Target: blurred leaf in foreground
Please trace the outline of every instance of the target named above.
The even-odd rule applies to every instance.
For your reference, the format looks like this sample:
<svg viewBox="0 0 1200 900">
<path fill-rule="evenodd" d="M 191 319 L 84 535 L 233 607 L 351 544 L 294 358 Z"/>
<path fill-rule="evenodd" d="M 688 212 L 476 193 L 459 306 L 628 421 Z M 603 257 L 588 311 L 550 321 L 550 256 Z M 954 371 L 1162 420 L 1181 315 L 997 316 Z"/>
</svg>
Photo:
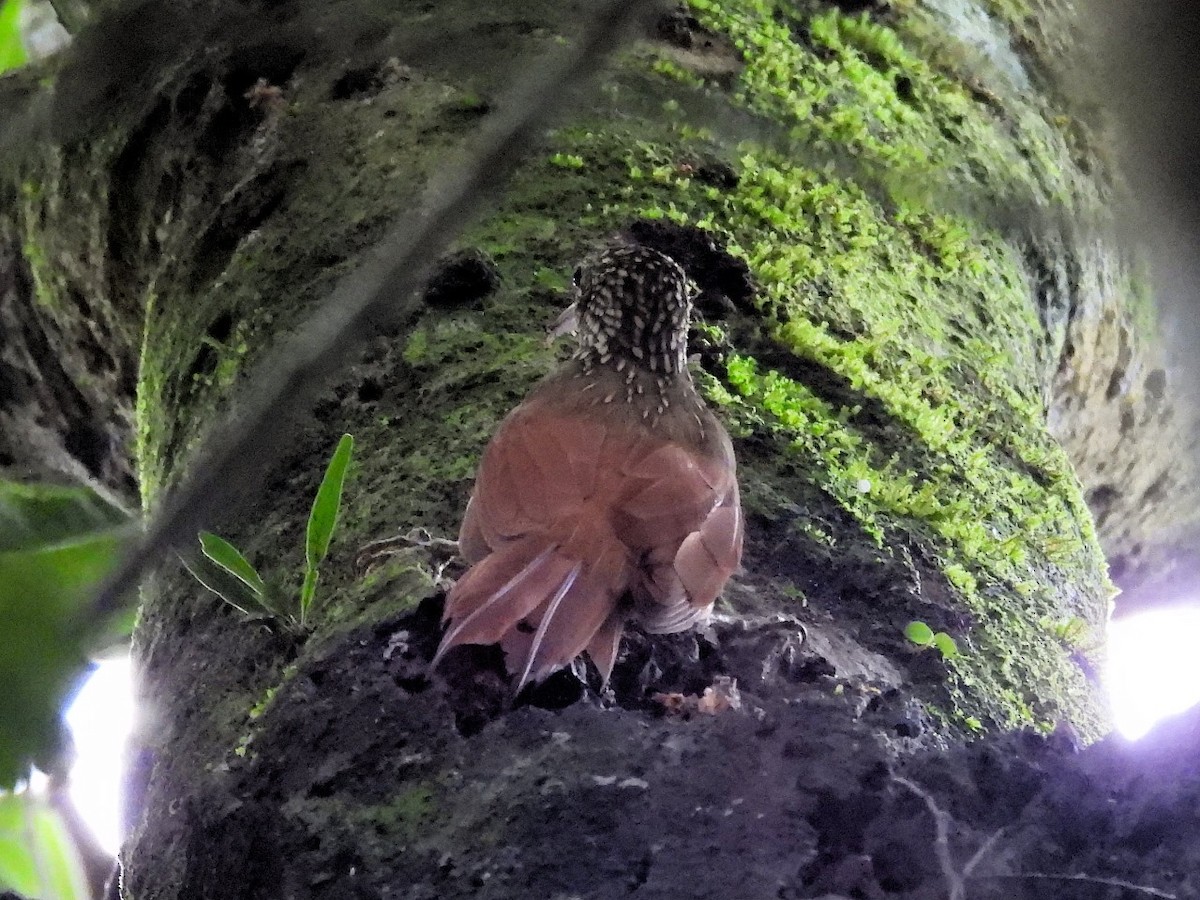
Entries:
<svg viewBox="0 0 1200 900">
<path fill-rule="evenodd" d="M 0 686 L 0 787 L 8 787 L 27 774 L 31 760 L 52 753 L 58 731 L 60 707 L 74 680 L 85 668 L 89 653 L 128 634 L 132 612 L 124 610 L 110 622 L 83 622 L 78 618 L 91 591 L 115 564 L 131 532 L 122 514 L 110 508 L 87 489 L 0 483 Z"/>
<path fill-rule="evenodd" d="M 0 795 L 0 890 L 9 890 L 41 900 L 88 900 L 89 892 L 81 860 L 59 815 L 47 802 L 26 792 L 18 794 Z"/>
<path fill-rule="evenodd" d="M 92 532 L 127 524 L 127 516 L 101 499 L 93 492 L 84 488 L 37 484 L 23 484 L 0 481 L 0 553 L 14 551 L 34 549 Z"/>
<path fill-rule="evenodd" d="M 20 26 L 24 0 L 0 0 L 0 73 L 24 65 L 28 59 L 23 45 Z"/>
</svg>

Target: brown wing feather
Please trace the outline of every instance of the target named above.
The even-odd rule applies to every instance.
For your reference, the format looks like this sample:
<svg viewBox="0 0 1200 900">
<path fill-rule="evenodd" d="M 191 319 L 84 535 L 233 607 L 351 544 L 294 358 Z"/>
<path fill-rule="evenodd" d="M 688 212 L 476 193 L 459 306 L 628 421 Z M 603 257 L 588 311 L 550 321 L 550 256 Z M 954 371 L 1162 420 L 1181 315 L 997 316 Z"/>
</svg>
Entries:
<svg viewBox="0 0 1200 900">
<path fill-rule="evenodd" d="M 472 564 L 478 563 L 493 549 L 485 536 L 478 511 L 480 506 L 472 497 L 467 506 L 459 534 L 459 553 L 467 563 Z"/>
<path fill-rule="evenodd" d="M 653 633 L 670 633 L 685 630 L 706 619 L 721 590 L 740 562 L 743 538 L 743 526 L 731 447 L 725 459 L 703 461 L 696 465 L 694 485 L 695 496 L 693 509 L 707 503 L 705 512 L 691 517 L 681 516 L 674 525 L 684 533 L 678 543 L 662 543 L 654 547 L 644 565 L 644 579 L 639 592 L 638 615 L 644 628 Z M 689 505 L 682 501 L 676 509 L 685 510 Z M 660 517 L 656 525 L 666 528 Z"/>
<path fill-rule="evenodd" d="M 616 661 L 624 628 L 625 615 L 620 609 L 614 609 L 586 646 L 586 652 L 600 674 L 602 684 L 607 685 Z"/>
<path fill-rule="evenodd" d="M 451 624 L 434 659 L 434 666 L 449 648 L 463 644 L 487 644 L 499 642 L 509 629 L 535 609 L 547 594 L 555 590 L 571 567 L 571 562 L 556 555 L 552 546 L 539 546 L 530 540 L 509 545 L 490 555 L 460 578 L 448 596 L 444 616 Z"/>
<path fill-rule="evenodd" d="M 548 596 L 526 620 L 531 629 L 510 629 L 501 642 L 510 671 L 519 675 L 517 691 L 529 681 L 537 682 L 568 663 L 590 646 L 607 621 L 617 613 L 617 600 L 624 593 L 628 568 L 625 551 L 614 546 L 599 559 L 575 562 L 575 576 L 563 579 L 559 592 Z M 602 671 L 605 681 L 608 674 Z"/>
<path fill-rule="evenodd" d="M 604 511 L 617 485 L 611 474 L 621 467 L 608 464 L 620 449 L 603 424 L 563 415 L 534 401 L 518 409 L 503 422 L 484 454 L 459 537 L 463 553 L 474 565 L 451 590 L 444 615 L 449 625 L 434 664 L 454 645 L 476 643 L 501 643 L 509 670 L 519 676 L 517 689 L 527 680 L 538 681 L 582 652 L 614 612 L 618 600 L 627 590 L 632 563 L 628 549 L 615 535 Z"/>
<path fill-rule="evenodd" d="M 601 422 L 563 414 L 536 400 L 530 400 L 503 421 L 486 449 L 478 471 L 471 505 L 477 507 L 483 533 L 492 548 L 500 541 L 533 532 L 577 508 L 588 497 L 596 493 L 605 471 L 605 460 L 599 449 L 611 446 L 607 427 Z"/>
<path fill-rule="evenodd" d="M 725 500 L 711 512 L 698 529 L 687 536 L 681 544 L 673 562 L 674 568 L 692 604 L 698 606 L 709 606 L 714 603 L 722 588 L 739 564 L 742 547 L 742 520 L 736 484 Z"/>
</svg>

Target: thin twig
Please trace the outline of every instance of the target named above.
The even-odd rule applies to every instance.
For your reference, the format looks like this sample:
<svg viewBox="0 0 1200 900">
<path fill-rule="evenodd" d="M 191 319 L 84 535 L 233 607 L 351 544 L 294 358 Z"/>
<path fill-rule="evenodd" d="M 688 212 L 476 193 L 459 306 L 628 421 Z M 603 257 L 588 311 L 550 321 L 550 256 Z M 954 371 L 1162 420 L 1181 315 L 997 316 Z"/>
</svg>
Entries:
<svg viewBox="0 0 1200 900">
<path fill-rule="evenodd" d="M 1147 885 L 1141 885 L 1119 879 L 1078 874 L 1072 875 L 1048 873 L 998 873 L 976 876 L 972 877 L 980 879 L 1020 879 L 1043 880 L 1070 881 L 1114 887 L 1137 892 L 1163 900 L 1178 900 L 1178 896 Z"/>
<path fill-rule="evenodd" d="M 963 877 L 955 866 L 949 843 L 951 820 L 949 815 L 941 809 L 931 795 L 914 782 L 901 776 L 893 776 L 895 781 L 908 789 L 923 801 L 933 817 L 935 825 L 935 852 L 947 886 L 949 900 L 965 900 L 966 896 Z"/>
<path fill-rule="evenodd" d="M 952 821 L 949 815 L 939 807 L 931 795 L 913 781 L 900 776 L 894 776 L 894 780 L 907 788 L 924 801 L 934 818 L 936 832 L 935 849 L 948 889 L 949 900 L 966 900 L 965 882 L 970 879 L 1019 879 L 1076 881 L 1084 883 L 1110 886 L 1138 892 L 1163 900 L 1178 900 L 1176 895 L 1145 885 L 1136 884 L 1119 879 L 1091 876 L 1085 874 L 1067 875 L 1048 873 L 991 873 L 980 875 L 973 874 L 975 869 L 991 851 L 1006 829 L 1002 828 L 993 833 L 977 850 L 959 873 L 954 866 L 949 844 L 949 832 Z"/>
<path fill-rule="evenodd" d="M 68 33 L 73 36 L 79 32 L 88 19 L 88 12 L 86 7 L 77 0 L 49 0 L 59 22 Z"/>
<path fill-rule="evenodd" d="M 199 453 L 190 477 L 166 502 L 150 524 L 142 541 L 93 597 L 79 626 L 84 628 L 117 610 L 123 596 L 134 589 L 143 575 L 173 547 L 195 539 L 198 530 L 216 510 L 225 509 L 258 488 L 259 475 L 284 449 L 290 428 L 286 425 L 323 386 L 327 376 L 349 360 L 375 331 L 377 320 L 404 321 L 416 311 L 415 293 L 427 279 L 433 264 L 460 232 L 499 193 L 521 159 L 538 143 L 540 129 L 565 106 L 575 89 L 596 73 L 648 5 L 642 0 L 609 0 L 593 15 L 570 50 L 527 67 L 533 73 L 499 100 L 495 120 L 484 126 L 474 153 L 438 184 L 429 185 L 427 214 L 406 219 L 368 253 L 359 269 L 341 281 L 303 327 L 300 334 L 268 357 L 240 404 L 241 414 L 213 432 Z"/>
<path fill-rule="evenodd" d="M 995 832 L 984 842 L 963 867 L 962 876 L 964 880 L 973 877 L 973 872 L 976 867 L 991 851 L 994 845 L 1005 832 L 1006 828 L 1002 827 Z"/>
</svg>

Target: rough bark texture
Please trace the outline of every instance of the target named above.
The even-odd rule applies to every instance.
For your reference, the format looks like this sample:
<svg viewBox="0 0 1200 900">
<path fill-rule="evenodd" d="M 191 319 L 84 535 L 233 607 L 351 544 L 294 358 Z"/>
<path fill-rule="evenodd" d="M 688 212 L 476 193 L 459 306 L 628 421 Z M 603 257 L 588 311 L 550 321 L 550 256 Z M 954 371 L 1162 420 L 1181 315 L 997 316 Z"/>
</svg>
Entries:
<svg viewBox="0 0 1200 900">
<path fill-rule="evenodd" d="M 128 449 L 136 374 L 136 344 L 129 339 L 137 327 L 113 308 L 92 310 L 92 302 L 106 303 L 107 292 L 91 290 L 87 282 L 95 273 L 82 273 L 71 255 L 52 268 L 61 274 L 63 292 L 53 292 L 31 280 L 32 268 L 17 261 L 21 245 L 9 234 L 0 238 L 0 332 L 4 337 L 0 350 L 0 473 L 16 480 L 68 480 L 88 484 L 110 500 L 125 508 L 136 508 L 137 486 Z"/>
<path fill-rule="evenodd" d="M 1193 808 L 1157 799 L 1100 823 L 1110 789 L 1125 783 L 1119 749 L 1102 743 L 1076 755 L 1070 738 L 1006 734 L 1016 728 L 1103 730 L 1095 673 L 1110 587 L 1078 471 L 1105 537 L 1123 554 L 1160 524 L 1131 514 L 1149 499 L 1190 498 L 1161 448 L 1172 428 L 1169 382 L 1156 363 L 1135 274 L 1108 238 L 1102 211 L 1111 194 L 1086 126 L 1061 105 L 1047 62 L 1073 40 L 1056 9 L 1005 3 L 840 4 L 700 0 L 665 15 L 520 171 L 500 208 L 462 237 L 472 255 L 446 264 L 414 329 L 379 339 L 298 424 L 291 453 L 274 467 L 253 511 L 213 523 L 271 577 L 295 587 L 309 503 L 338 434 L 353 432 L 360 448 L 333 554 L 323 571 L 314 631 L 304 642 L 237 614 L 170 565 L 148 585 L 135 644 L 146 702 L 144 811 L 123 854 L 125 897 L 928 897 L 952 895 L 973 852 L 971 897 L 1118 896 L 1117 889 L 1058 875 L 1147 882 L 1188 895 L 1188 867 L 1135 868 L 1174 851 L 1153 822 L 1178 814 L 1176 833 L 1195 825 Z M 59 78 L 54 134 L 24 158 L 5 232 L 13 277 L 0 312 L 37 296 L 71 384 L 87 384 L 74 349 L 99 333 L 119 373 L 139 372 L 132 455 L 148 509 L 183 475 L 195 440 L 235 393 L 270 340 L 295 325 L 395 217 L 415 215 L 423 186 L 486 114 L 511 70 L 571 35 L 579 3 L 307 4 L 269 5 L 162 3 L 126 6 L 82 41 Z M 631 640 L 604 698 L 566 672 L 512 710 L 489 653 L 462 654 L 432 683 L 425 676 L 441 599 L 432 561 L 416 546 L 364 575 L 353 567 L 356 546 L 414 526 L 453 536 L 478 454 L 496 422 L 554 362 L 540 331 L 561 305 L 575 259 L 617 231 L 672 253 L 704 289 L 692 340 L 702 386 L 735 435 L 749 524 L 745 565 L 705 635 Z M 901 632 L 914 619 L 954 637 L 959 657 L 917 650 Z M 2 409 L 35 452 L 29 415 L 6 399 Z M 40 404 L 72 414 L 47 367 Z M 1131 831 L 1145 834 L 1143 863 L 1116 850 Z M 119 488 L 119 461 L 91 472 Z M 30 350 L 1 362 L 22 372 Z"/>
</svg>

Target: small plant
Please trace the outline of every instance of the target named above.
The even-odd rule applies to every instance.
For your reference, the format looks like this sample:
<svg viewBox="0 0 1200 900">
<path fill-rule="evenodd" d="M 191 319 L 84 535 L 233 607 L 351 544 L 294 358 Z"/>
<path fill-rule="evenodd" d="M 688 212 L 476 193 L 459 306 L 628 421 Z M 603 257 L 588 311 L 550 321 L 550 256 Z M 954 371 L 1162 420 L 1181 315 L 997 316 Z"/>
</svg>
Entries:
<svg viewBox="0 0 1200 900">
<path fill-rule="evenodd" d="M 1085 620 L 1077 616 L 1073 616 L 1057 621 L 1043 620 L 1043 624 L 1059 642 L 1068 647 L 1082 649 L 1090 644 L 1090 628 Z"/>
<path fill-rule="evenodd" d="M 585 161 L 581 156 L 574 154 L 568 154 L 559 152 L 553 154 L 550 158 L 550 163 L 560 168 L 573 169 L 582 169 L 585 165 Z"/>
<path fill-rule="evenodd" d="M 354 444 L 352 435 L 346 434 L 341 438 L 327 467 L 311 509 L 306 532 L 306 563 L 297 602 L 290 603 L 283 587 L 265 580 L 239 550 L 228 541 L 210 532 L 200 532 L 199 539 L 207 565 L 185 564 L 201 584 L 247 616 L 283 619 L 295 631 L 303 633 L 307 628 L 319 578 L 319 567 L 327 555 L 336 525 L 345 478 Z"/>
<path fill-rule="evenodd" d="M 939 651 L 944 659 L 952 659 L 959 655 L 957 645 L 953 638 L 945 632 L 935 632 L 925 623 L 921 621 L 912 621 L 904 629 L 904 636 L 914 644 L 924 649 L 935 648 Z"/>
</svg>

